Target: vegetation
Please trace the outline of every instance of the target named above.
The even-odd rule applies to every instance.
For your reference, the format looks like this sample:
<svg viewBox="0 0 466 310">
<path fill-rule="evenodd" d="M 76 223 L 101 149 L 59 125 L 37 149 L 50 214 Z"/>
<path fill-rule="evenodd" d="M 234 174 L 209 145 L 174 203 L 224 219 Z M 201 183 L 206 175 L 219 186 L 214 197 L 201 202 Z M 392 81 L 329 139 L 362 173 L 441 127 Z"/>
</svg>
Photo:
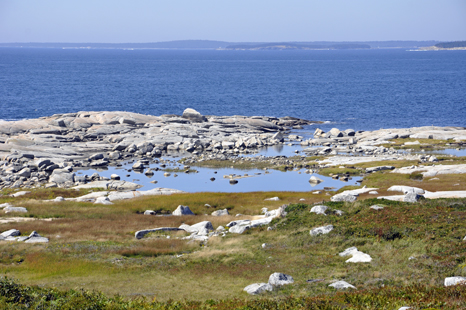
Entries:
<svg viewBox="0 0 466 310">
<path fill-rule="evenodd" d="M 444 149 L 456 144 L 453 140 L 446 140 L 426 139 L 404 138 L 394 139 L 390 140 L 391 143 L 383 144 L 384 147 L 398 149 L 410 149 L 418 151 L 422 149 L 429 150 L 437 150 Z M 411 144 L 405 145 L 405 143 L 411 143 L 414 142 L 420 144 Z"/>
<path fill-rule="evenodd" d="M 405 287 L 384 287 L 373 289 L 338 293 L 331 295 L 321 295 L 314 297 L 296 297 L 244 299 L 207 300 L 203 301 L 176 301 L 172 300 L 161 302 L 155 299 L 151 301 L 140 297 L 128 300 L 120 296 L 108 297 L 99 292 L 82 290 L 73 290 L 63 291 L 35 286 L 28 286 L 20 284 L 11 279 L 5 277 L 0 279 L 0 307 L 7 309 L 156 309 L 163 310 L 186 309 L 217 309 L 221 310 L 230 309 L 313 309 L 317 310 L 346 309 L 350 310 L 363 309 L 396 309 L 401 306 L 415 302 L 417 306 L 413 309 L 433 310 L 438 309 L 457 309 L 466 307 L 466 302 L 464 298 L 466 291 L 466 286 L 461 285 L 453 287 L 436 287 L 421 285 L 413 285 Z"/>
<path fill-rule="evenodd" d="M 6 221 L 12 214 L 0 213 L 1 231 L 16 228 L 25 236 L 34 231 L 50 239 L 49 244 L 30 244 L 0 241 L 0 308 L 13 309 L 312 309 L 397 309 L 402 306 L 411 306 L 415 309 L 466 309 L 466 286 L 444 287 L 443 280 L 450 276 L 466 276 L 466 242 L 462 240 L 466 234 L 466 199 L 421 200 L 418 204 L 371 199 L 369 194 L 361 195 L 355 203 L 329 202 L 332 192 L 323 190 L 319 195 L 308 192 L 200 193 L 165 196 L 146 196 L 105 205 L 71 201 L 59 202 L 43 201 L 59 196 L 71 198 L 86 194 L 92 190 L 79 191 L 56 189 L 34 189 L 28 194 L 14 198 L 8 195 L 14 190 L 2 191 L 0 204 L 7 202 L 28 208 L 28 214 L 14 214 L 14 221 Z M 269 226 L 250 229 L 244 233 L 213 236 L 206 242 L 183 240 L 188 234 L 182 231 L 152 233 L 139 240 L 134 237 L 135 231 L 158 227 L 177 227 L 184 223 L 189 225 L 210 220 L 215 228 L 237 219 L 255 219 L 264 207 L 274 209 L 286 203 L 288 216 L 273 221 Z M 378 188 L 379 194 L 390 195 L 387 189 L 394 184 L 420 187 L 427 190 L 466 190 L 466 175 L 454 174 L 425 178 L 419 173 L 405 175 L 380 171 L 365 176 L 361 185 Z M 266 282 L 272 272 L 281 272 L 294 276 L 295 282 L 258 296 L 247 295 L 242 289 L 251 283 Z M 417 161 L 386 161 L 357 164 L 350 167 L 321 169 L 322 174 L 355 175 L 369 167 L 387 165 L 398 167 L 417 164 Z M 347 258 L 337 254 L 353 246 L 373 257 L 370 263 L 346 263 Z M 197 216 L 143 216 L 144 210 L 153 210 L 160 215 L 173 211 L 179 205 L 188 205 Z M 344 280 L 355 286 L 355 290 L 339 291 L 327 286 L 335 280 Z M 310 236 L 310 229 L 331 224 L 335 229 L 327 235 Z M 314 158 L 296 158 L 285 166 L 310 166 Z M 324 204 L 329 208 L 325 216 L 308 212 L 315 203 Z M 465 158 L 438 157 L 442 164 L 464 163 Z M 213 211 L 227 208 L 231 215 L 219 217 L 209 216 Z M 377 211 L 369 207 L 376 204 L 385 208 Z M 265 201 L 272 197 L 279 197 L 280 201 Z M 348 186 L 338 191 L 357 188 Z M 336 210 L 344 211 L 339 217 Z"/>
<path fill-rule="evenodd" d="M 452 42 L 447 42 L 435 44 L 435 47 L 442 48 L 453 48 L 466 47 L 466 41 L 456 41 Z"/>
</svg>

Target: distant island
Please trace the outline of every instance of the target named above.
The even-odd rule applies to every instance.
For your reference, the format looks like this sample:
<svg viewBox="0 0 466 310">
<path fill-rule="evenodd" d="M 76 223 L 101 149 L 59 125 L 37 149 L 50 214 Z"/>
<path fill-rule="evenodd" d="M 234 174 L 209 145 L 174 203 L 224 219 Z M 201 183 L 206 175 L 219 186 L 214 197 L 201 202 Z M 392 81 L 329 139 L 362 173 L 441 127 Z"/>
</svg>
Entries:
<svg viewBox="0 0 466 310">
<path fill-rule="evenodd" d="M 22 42 L 0 43 L 0 47 L 9 48 L 48 48 L 71 49 L 124 49 L 128 50 L 137 49 L 148 49 L 205 50 L 312 50 L 316 49 L 323 50 L 350 49 L 394 49 L 398 48 L 413 49 L 425 47 L 430 47 L 441 42 L 437 41 L 380 41 L 348 42 L 321 41 L 305 42 L 232 42 L 208 40 L 177 40 L 175 41 L 145 43 L 92 43 L 36 42 Z"/>
<path fill-rule="evenodd" d="M 369 49 L 372 47 L 368 44 L 348 43 L 326 44 L 304 44 L 288 43 L 276 43 L 254 44 L 245 44 L 231 45 L 226 47 L 225 49 L 230 50 L 325 50 L 348 49 Z"/>
<path fill-rule="evenodd" d="M 423 51 L 434 50 L 466 50 L 466 41 L 454 41 L 452 42 L 447 42 L 439 43 L 429 47 L 422 47 L 418 50 L 425 50 Z"/>
</svg>

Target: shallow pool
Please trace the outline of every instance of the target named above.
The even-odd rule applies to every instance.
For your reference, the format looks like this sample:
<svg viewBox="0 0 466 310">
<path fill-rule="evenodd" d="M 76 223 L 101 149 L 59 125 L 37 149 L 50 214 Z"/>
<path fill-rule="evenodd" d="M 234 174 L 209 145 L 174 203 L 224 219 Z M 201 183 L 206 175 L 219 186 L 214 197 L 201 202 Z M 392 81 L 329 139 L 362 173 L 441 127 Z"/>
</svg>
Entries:
<svg viewBox="0 0 466 310">
<path fill-rule="evenodd" d="M 216 169 L 200 167 L 192 167 L 198 173 L 170 172 L 170 176 L 164 176 L 165 170 L 154 171 L 154 176 L 146 176 L 144 173 L 131 170 L 132 164 L 127 163 L 120 167 L 110 167 L 102 169 L 93 169 L 81 170 L 76 173 L 81 175 L 86 174 L 90 176 L 96 172 L 101 176 L 110 178 L 111 174 L 118 174 L 122 180 L 134 182 L 143 186 L 142 190 L 147 190 L 158 187 L 171 188 L 191 192 L 242 192 L 265 191 L 310 191 L 322 189 L 325 187 L 333 187 L 337 189 L 347 185 L 358 185 L 357 181 L 361 179 L 360 177 L 354 177 L 347 182 L 345 182 L 316 174 L 312 174 L 324 181 L 315 185 L 308 182 L 311 175 L 304 173 L 305 169 L 284 172 L 275 170 L 261 170 L 257 169 L 243 170 L 228 168 Z M 238 179 L 238 183 L 233 185 L 229 183 L 229 178 L 223 176 L 233 174 L 244 176 L 249 175 L 246 177 Z M 165 167 L 172 169 L 177 167 L 181 168 L 184 166 L 174 163 Z M 150 168 L 160 167 L 160 164 L 149 164 Z M 150 183 L 155 180 L 156 184 Z M 212 182 L 211 178 L 216 178 Z"/>
</svg>

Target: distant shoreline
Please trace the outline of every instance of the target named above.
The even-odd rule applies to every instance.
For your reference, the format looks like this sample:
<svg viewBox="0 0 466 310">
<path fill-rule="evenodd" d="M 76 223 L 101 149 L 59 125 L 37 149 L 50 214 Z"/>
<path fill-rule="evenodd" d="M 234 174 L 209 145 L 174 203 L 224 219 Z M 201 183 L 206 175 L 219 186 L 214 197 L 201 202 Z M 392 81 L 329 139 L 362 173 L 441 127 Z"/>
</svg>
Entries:
<svg viewBox="0 0 466 310">
<path fill-rule="evenodd" d="M 20 42 L 0 43 L 0 47 L 21 48 L 37 48 L 92 49 L 160 49 L 187 50 L 191 49 L 202 50 L 229 50 L 233 49 L 244 50 L 269 49 L 276 50 L 280 50 L 284 49 L 289 50 L 293 49 L 316 50 L 339 49 L 371 49 L 416 48 L 429 47 L 435 45 L 440 42 L 434 40 L 428 41 L 357 41 L 353 42 L 341 41 L 283 42 L 232 42 L 220 41 L 198 40 L 181 40 L 177 41 L 160 42 L 144 43 L 101 43 L 79 42 L 68 43 L 58 42 Z"/>
</svg>

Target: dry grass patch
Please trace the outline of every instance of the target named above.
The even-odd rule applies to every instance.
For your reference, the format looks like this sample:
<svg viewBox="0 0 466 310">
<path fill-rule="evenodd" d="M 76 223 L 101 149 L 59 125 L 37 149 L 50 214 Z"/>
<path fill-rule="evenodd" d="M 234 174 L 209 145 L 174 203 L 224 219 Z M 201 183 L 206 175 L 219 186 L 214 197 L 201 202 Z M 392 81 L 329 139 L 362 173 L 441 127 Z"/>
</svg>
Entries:
<svg viewBox="0 0 466 310">
<path fill-rule="evenodd" d="M 183 253 L 188 253 L 199 248 L 199 244 L 196 242 L 188 242 L 187 240 L 160 238 L 155 239 L 143 240 L 132 245 L 133 246 L 126 247 L 115 252 L 117 254 L 127 257 L 154 257 L 162 255 L 171 255 Z"/>
</svg>

